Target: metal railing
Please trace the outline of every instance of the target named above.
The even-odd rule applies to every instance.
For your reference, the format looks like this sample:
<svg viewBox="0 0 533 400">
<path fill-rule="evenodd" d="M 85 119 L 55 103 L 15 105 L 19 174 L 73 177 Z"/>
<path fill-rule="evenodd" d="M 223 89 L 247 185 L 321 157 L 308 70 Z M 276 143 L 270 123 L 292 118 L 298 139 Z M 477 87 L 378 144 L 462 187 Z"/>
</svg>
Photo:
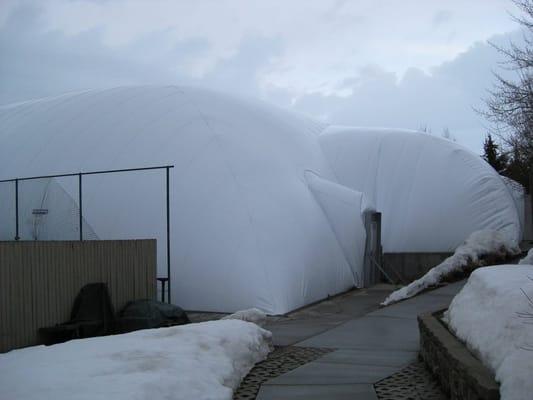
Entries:
<svg viewBox="0 0 533 400">
<path fill-rule="evenodd" d="M 41 179 L 45 179 L 69 177 L 78 177 L 79 228 L 79 240 L 83 242 L 83 176 L 105 174 L 132 172 L 138 171 L 159 170 L 165 170 L 166 186 L 166 238 L 167 272 L 167 302 L 171 303 L 170 254 L 170 169 L 175 167 L 172 165 L 165 165 L 161 166 L 133 168 L 93 171 L 36 176 L 6 179 L 0 180 L 0 183 L 14 182 L 15 186 L 15 235 L 14 240 L 20 240 L 19 231 L 19 182 Z"/>
</svg>

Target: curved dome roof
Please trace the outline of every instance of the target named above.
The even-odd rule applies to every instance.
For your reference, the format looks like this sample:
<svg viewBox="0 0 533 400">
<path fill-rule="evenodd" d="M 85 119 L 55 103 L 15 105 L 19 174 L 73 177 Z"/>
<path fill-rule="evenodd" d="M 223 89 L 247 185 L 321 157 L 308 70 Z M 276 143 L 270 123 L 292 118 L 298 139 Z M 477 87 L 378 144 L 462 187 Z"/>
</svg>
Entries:
<svg viewBox="0 0 533 400">
<path fill-rule="evenodd" d="M 514 204 L 493 171 L 474 155 L 452 143 L 410 133 L 329 128 L 311 119 L 258 102 L 191 87 L 130 87 L 84 92 L 0 107 L 0 178 L 173 164 L 171 175 L 172 301 L 188 309 L 230 311 L 256 306 L 270 313 L 283 313 L 362 283 L 362 268 L 365 236 L 361 212 L 374 203 L 384 216 L 385 245 L 396 251 L 450 250 L 472 231 L 489 227 L 519 232 Z M 161 272 L 164 277 L 164 177 L 157 172 L 84 177 L 84 215 L 95 236 L 104 239 L 158 237 Z M 64 190 L 71 198 L 48 204 L 48 208 L 77 201 L 77 182 L 60 178 L 61 190 L 48 198 L 59 199 Z M 44 188 L 21 191 L 45 201 Z M 9 237 L 0 225 L 0 239 Z M 0 219 L 9 213 L 5 207 L 0 210 Z"/>
<path fill-rule="evenodd" d="M 172 299 L 187 309 L 230 311 L 255 306 L 272 313 L 285 312 L 354 286 L 353 272 L 324 213 L 308 187 L 303 171 L 311 170 L 325 179 L 334 179 L 316 138 L 324 126 L 309 119 L 254 101 L 245 101 L 210 91 L 184 87 L 132 87 L 80 93 L 0 108 L 0 172 L 5 178 L 56 173 L 174 164 L 171 176 Z M 157 237 L 161 256 L 164 252 L 164 181 L 161 173 L 154 172 L 147 174 L 128 174 L 85 177 L 84 182 L 84 217 L 99 238 Z M 65 179 L 60 181 L 77 200 L 76 184 Z M 166 264 L 160 256 L 160 268 Z"/>
<path fill-rule="evenodd" d="M 499 174 L 479 156 L 454 142 L 419 132 L 396 129 L 338 127 L 327 127 L 319 137 L 326 156 L 330 161 L 339 183 L 348 187 L 365 193 L 369 200 L 382 214 L 382 241 L 385 252 L 451 252 L 474 231 L 482 229 L 504 230 L 513 241 L 519 242 L 521 233 L 521 224 L 518 212 L 511 193 Z"/>
</svg>

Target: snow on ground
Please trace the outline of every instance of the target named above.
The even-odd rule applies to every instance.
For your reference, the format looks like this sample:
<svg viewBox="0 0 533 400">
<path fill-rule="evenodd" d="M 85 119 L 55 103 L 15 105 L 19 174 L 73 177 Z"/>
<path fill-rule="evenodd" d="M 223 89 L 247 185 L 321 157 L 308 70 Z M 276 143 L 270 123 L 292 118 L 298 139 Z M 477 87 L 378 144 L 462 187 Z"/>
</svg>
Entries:
<svg viewBox="0 0 533 400">
<path fill-rule="evenodd" d="M 501 399 L 506 400 L 521 400 L 530 398 L 533 391 L 533 322 L 533 265 L 506 265 L 483 268 L 474 271 L 464 287 L 453 300 L 445 317 L 451 329 L 480 359 L 488 367 L 494 371 L 496 378 L 500 383 Z"/>
<path fill-rule="evenodd" d="M 531 248 L 525 257 L 519 261 L 519 264 L 522 265 L 524 264 L 533 265 L 533 248 Z"/>
<path fill-rule="evenodd" d="M 385 306 L 414 296 L 427 288 L 437 285 L 446 277 L 454 273 L 459 272 L 468 267 L 480 265 L 480 257 L 487 255 L 494 255 L 503 258 L 510 255 L 518 254 L 520 251 L 516 244 L 502 232 L 493 230 L 480 230 L 471 234 L 466 241 L 455 250 L 454 254 L 446 259 L 440 264 L 431 269 L 422 277 L 414 281 L 389 295 L 382 304 Z"/>
<path fill-rule="evenodd" d="M 238 311 L 230 315 L 223 317 L 222 320 L 232 319 L 241 320 L 254 323 L 262 328 L 265 324 L 267 319 L 267 315 L 259 309 L 254 308 Z"/>
<path fill-rule="evenodd" d="M 255 363 L 265 359 L 270 350 L 271 333 L 252 323 L 234 319 L 139 331 L 126 334 L 77 340 L 48 347 L 38 346 L 16 350 L 0 355 L 0 400 L 52 399 L 56 400 L 141 399 L 232 399 L 233 391 Z"/>
</svg>

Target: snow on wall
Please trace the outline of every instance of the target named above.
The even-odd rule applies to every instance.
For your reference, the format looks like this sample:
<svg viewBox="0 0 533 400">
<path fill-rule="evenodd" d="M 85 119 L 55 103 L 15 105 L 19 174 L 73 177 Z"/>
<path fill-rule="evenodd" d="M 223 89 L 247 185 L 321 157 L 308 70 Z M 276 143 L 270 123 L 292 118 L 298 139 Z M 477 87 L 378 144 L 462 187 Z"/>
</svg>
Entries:
<svg viewBox="0 0 533 400">
<path fill-rule="evenodd" d="M 361 215 L 370 205 L 383 213 L 383 241 L 386 251 L 447 251 L 463 241 L 472 230 L 487 228 L 500 229 L 518 235 L 519 226 L 513 201 L 501 181 L 473 154 L 452 143 L 410 132 L 328 128 L 310 119 L 259 102 L 194 88 L 169 86 L 165 87 L 128 87 L 85 92 L 0 107 L 0 178 L 173 164 L 171 175 L 171 230 L 172 300 L 186 309 L 229 312 L 254 307 L 269 313 L 283 313 L 359 285 L 365 237 Z M 159 275 L 166 276 L 164 175 L 160 171 L 84 177 L 84 217 L 100 239 L 158 238 Z M 77 185 L 60 183 L 70 198 L 77 200 Z M 6 210 L 0 207 L 0 218 L 12 218 Z"/>
<path fill-rule="evenodd" d="M 526 256 L 519 261 L 519 264 L 522 265 L 526 264 L 531 265 L 533 265 L 533 248 L 530 248 Z"/>
<path fill-rule="evenodd" d="M 445 316 L 451 329 L 480 359 L 484 364 L 494 372 L 500 384 L 501 400 L 518 400 L 529 399 L 533 390 L 533 382 L 531 378 L 533 369 L 533 330 L 530 323 L 533 315 L 533 279 L 533 265 L 503 265 L 484 268 L 474 271 L 465 286 L 454 298 Z"/>
</svg>

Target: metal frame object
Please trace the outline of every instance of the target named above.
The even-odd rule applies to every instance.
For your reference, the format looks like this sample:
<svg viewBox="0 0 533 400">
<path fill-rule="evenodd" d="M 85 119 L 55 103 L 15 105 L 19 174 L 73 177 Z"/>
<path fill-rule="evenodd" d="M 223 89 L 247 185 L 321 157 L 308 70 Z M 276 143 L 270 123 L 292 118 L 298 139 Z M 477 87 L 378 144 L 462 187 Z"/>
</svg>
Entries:
<svg viewBox="0 0 533 400">
<path fill-rule="evenodd" d="M 392 283 L 393 281 L 385 271 L 383 267 L 383 251 L 381 241 L 381 226 L 382 216 L 381 212 L 370 211 L 364 214 L 364 218 L 365 228 L 367 236 L 365 245 L 364 268 L 364 286 L 371 286 L 379 282 L 379 271 L 386 279 Z"/>
<path fill-rule="evenodd" d="M 31 180 L 78 176 L 78 189 L 79 211 L 79 240 L 83 242 L 83 193 L 82 178 L 86 175 L 92 175 L 141 171 L 165 169 L 166 179 L 166 242 L 167 264 L 167 277 L 168 303 L 171 303 L 170 257 L 170 169 L 175 167 L 172 165 L 134 168 L 95 171 L 72 173 L 47 175 L 8 179 L 0 180 L 0 183 L 15 182 L 15 220 L 16 232 L 14 240 L 20 240 L 19 231 L 19 182 Z"/>
</svg>

